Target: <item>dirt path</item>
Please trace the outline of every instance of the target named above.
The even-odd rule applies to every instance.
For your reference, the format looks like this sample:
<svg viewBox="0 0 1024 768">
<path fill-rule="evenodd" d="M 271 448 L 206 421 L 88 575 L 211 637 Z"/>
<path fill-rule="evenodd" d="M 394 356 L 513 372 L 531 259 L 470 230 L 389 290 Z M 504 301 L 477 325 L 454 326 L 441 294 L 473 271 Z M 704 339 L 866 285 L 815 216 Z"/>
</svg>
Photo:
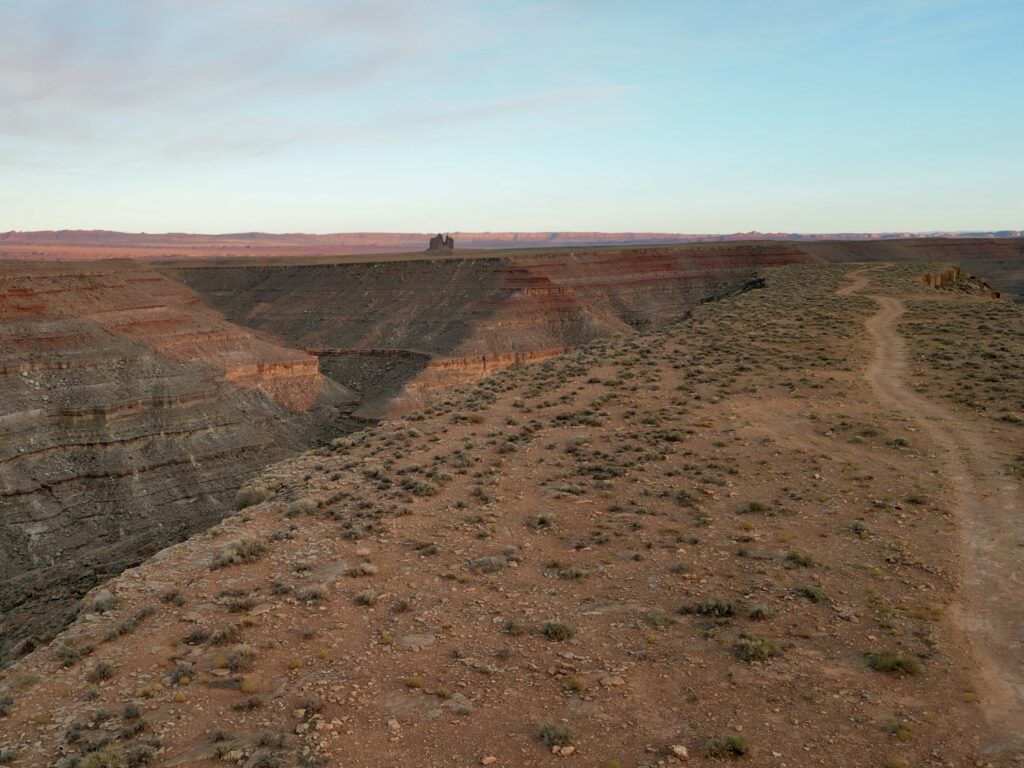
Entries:
<svg viewBox="0 0 1024 768">
<path fill-rule="evenodd" d="M 994 736 L 990 747 L 995 751 L 1024 746 L 1024 513 L 1024 493 L 1003 470 L 1006 461 L 993 446 L 991 432 L 948 407 L 921 396 L 907 382 L 907 355 L 905 341 L 898 331 L 898 323 L 906 308 L 901 300 L 890 296 L 870 295 L 880 308 L 865 324 L 875 346 L 874 356 L 864 375 L 880 402 L 913 420 L 939 450 L 946 479 L 952 487 L 964 546 L 964 588 L 957 619 L 972 638 L 981 663 L 984 685 L 978 686 Z M 868 289 L 870 269 L 847 274 L 851 282 L 839 289 L 836 295 L 851 295 Z"/>
</svg>

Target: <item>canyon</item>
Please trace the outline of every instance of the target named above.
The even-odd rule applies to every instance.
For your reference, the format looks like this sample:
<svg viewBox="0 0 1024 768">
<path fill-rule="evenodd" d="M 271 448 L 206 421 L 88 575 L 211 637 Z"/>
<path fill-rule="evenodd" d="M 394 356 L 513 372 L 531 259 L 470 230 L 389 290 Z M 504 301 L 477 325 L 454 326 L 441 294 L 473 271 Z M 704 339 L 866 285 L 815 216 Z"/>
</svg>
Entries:
<svg viewBox="0 0 1024 768">
<path fill-rule="evenodd" d="M 596 338 L 638 330 L 676 318 L 703 299 L 729 291 L 760 269 L 808 260 L 807 254 L 786 244 L 761 244 L 754 246 L 704 248 L 684 246 L 662 246 L 535 251 L 367 262 L 291 262 L 254 263 L 248 260 L 199 264 L 161 261 L 154 266 L 164 274 L 188 286 L 229 320 L 320 357 L 322 371 L 362 396 L 359 415 L 374 416 L 399 413 L 417 405 L 433 389 L 472 381 L 509 365 L 545 359 Z"/>
<path fill-rule="evenodd" d="M 78 614 L 81 597 L 95 585 L 230 514 L 236 490 L 263 467 L 374 423 L 427 407 L 437 395 L 509 368 L 541 362 L 603 338 L 637 335 L 679 320 L 703 302 L 746 289 L 763 270 L 789 264 L 858 261 L 956 260 L 975 272 L 1002 274 L 1011 290 L 1021 290 L 1021 240 L 960 239 L 631 245 L 418 254 L 294 257 L 286 251 L 251 259 L 211 259 L 200 253 L 184 260 L 0 261 L 0 580 L 0 665 L 43 645 Z"/>
<path fill-rule="evenodd" d="M 641 299 L 637 266 L 583 276 L 589 261 L 499 258 L 474 301 L 451 304 L 486 331 L 429 325 L 401 301 L 440 301 L 427 277 L 383 291 L 392 311 L 373 318 L 383 326 L 338 340 L 337 351 L 363 344 L 351 359 L 395 356 L 419 367 L 444 366 L 439 339 L 456 351 L 494 333 L 519 299 L 508 283 L 537 285 L 535 269 L 558 285 L 544 283 L 531 315 L 589 295 L 593 328 L 614 308 L 626 319 L 607 334 L 534 365 L 516 365 L 439 392 L 422 409 L 381 421 L 254 472 L 238 495 L 237 512 L 99 585 L 82 599 L 82 612 L 51 644 L 0 670 L 0 754 L 19 768 L 169 765 L 1016 765 L 1024 758 L 1018 551 L 1024 490 L 1024 314 L 945 263 L 798 263 L 756 270 L 748 263 L 713 300 L 689 302 L 674 320 L 659 319 L 683 285 L 653 268 Z M 252 318 L 302 337 L 314 333 L 306 314 L 321 314 L 339 332 L 338 308 L 323 301 L 362 273 L 311 271 L 303 290 L 326 284 L 319 301 L 298 302 L 292 271 L 223 276 L 221 303 L 240 279 L 267 286 Z M 527 339 L 546 346 L 560 328 L 552 319 L 521 321 Z M 473 268 L 454 259 L 442 285 L 469 286 Z"/>
<path fill-rule="evenodd" d="M 405 411 L 429 401 L 433 392 L 509 367 L 545 359 L 586 341 L 671 320 L 707 297 L 734 289 L 759 269 L 800 258 L 786 249 L 768 248 L 754 257 L 744 251 L 714 262 L 670 249 L 510 257 L 263 266 L 248 262 L 192 266 L 124 260 L 0 263 L 0 663 L 7 663 L 47 641 L 78 613 L 80 597 L 97 583 L 212 524 L 232 510 L 235 490 L 261 467 L 367 425 L 367 419 Z"/>
<path fill-rule="evenodd" d="M 957 239 L 609 246 L 349 256 L 276 254 L 262 258 L 212 259 L 196 253 L 183 260 L 0 261 L 0 526 L 0 665 L 45 642 L 77 613 L 80 596 L 105 578 L 208 526 L 230 511 L 234 491 L 260 468 L 373 422 L 423 408 L 440 392 L 510 368 L 537 363 L 601 338 L 642 332 L 677 320 L 703 301 L 735 292 L 765 268 L 794 263 L 953 260 L 990 277 L 1011 296 L 1024 290 L 1024 247 L 1021 240 Z"/>
</svg>

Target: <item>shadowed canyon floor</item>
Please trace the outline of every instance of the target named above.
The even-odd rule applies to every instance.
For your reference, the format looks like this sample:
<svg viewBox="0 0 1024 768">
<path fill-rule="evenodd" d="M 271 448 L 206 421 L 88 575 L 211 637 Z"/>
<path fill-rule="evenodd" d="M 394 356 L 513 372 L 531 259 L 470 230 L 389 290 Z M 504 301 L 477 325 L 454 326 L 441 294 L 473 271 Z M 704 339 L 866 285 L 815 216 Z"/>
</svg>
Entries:
<svg viewBox="0 0 1024 768">
<path fill-rule="evenodd" d="M 23 659 L 0 675 L 0 743 L 15 766 L 226 765 L 261 766 L 646 765 L 737 760 L 772 766 L 1011 766 L 1022 760 L 1014 687 L 1019 695 L 1020 647 L 1007 643 L 1022 610 L 1013 585 L 1024 537 L 1000 504 L 1018 501 L 1024 466 L 1022 309 L 1008 302 L 924 285 L 916 264 L 862 268 L 799 265 L 770 270 L 765 287 L 699 306 L 685 322 L 596 340 L 537 365 L 512 368 L 443 395 L 425 408 L 267 468 L 241 490 L 241 512 L 93 590 L 79 619 L 52 644 Z"/>
</svg>

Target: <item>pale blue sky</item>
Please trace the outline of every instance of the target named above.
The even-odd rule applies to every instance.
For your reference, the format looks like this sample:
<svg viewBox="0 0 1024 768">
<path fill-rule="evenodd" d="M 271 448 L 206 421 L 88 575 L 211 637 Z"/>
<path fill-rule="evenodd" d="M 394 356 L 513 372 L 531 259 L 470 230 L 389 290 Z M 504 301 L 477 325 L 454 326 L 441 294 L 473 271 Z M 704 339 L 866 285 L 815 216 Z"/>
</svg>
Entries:
<svg viewBox="0 0 1024 768">
<path fill-rule="evenodd" d="M 728 232 L 756 230 L 814 232 L 1024 228 L 1024 3 L 1020 0 L 550 0 L 0 0 L 0 229 L 103 228 L 137 231 L 311 231 L 558 230 Z"/>
</svg>

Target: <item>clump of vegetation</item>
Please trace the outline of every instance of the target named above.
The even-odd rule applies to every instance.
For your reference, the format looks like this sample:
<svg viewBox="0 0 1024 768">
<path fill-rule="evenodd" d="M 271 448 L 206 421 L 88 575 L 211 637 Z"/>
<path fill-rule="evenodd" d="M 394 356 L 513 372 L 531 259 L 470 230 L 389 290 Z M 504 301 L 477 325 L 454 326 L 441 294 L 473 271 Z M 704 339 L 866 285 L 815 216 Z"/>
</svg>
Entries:
<svg viewBox="0 0 1024 768">
<path fill-rule="evenodd" d="M 229 543 L 211 562 L 209 570 L 214 570 L 232 565 L 247 563 L 255 561 L 265 553 L 266 549 L 265 545 L 258 541 L 250 539 L 245 539 Z"/>
<path fill-rule="evenodd" d="M 744 736 L 736 734 L 729 734 L 709 740 L 704 746 L 703 753 L 706 757 L 713 758 L 736 758 L 741 757 L 747 754 L 749 750 L 746 738 Z"/>
<path fill-rule="evenodd" d="M 323 585 L 314 585 L 302 589 L 297 595 L 298 600 L 306 603 L 320 601 L 324 600 L 327 595 L 327 588 Z"/>
<path fill-rule="evenodd" d="M 795 565 L 803 567 L 813 567 L 816 563 L 814 559 L 809 553 L 797 551 L 790 551 L 786 557 L 787 561 Z"/>
<path fill-rule="evenodd" d="M 303 498 L 292 502 L 284 509 L 284 517 L 293 517 L 303 515 L 310 515 L 315 513 L 319 507 L 315 500 L 308 498 Z"/>
<path fill-rule="evenodd" d="M 267 496 L 267 492 L 265 488 L 258 486 L 247 486 L 238 491 L 235 498 L 235 506 L 236 510 L 241 510 L 263 502 Z"/>
<path fill-rule="evenodd" d="M 254 649 L 245 645 L 240 645 L 233 649 L 228 655 L 225 660 L 224 666 L 233 672 L 251 671 L 257 655 Z"/>
<path fill-rule="evenodd" d="M 828 598 L 825 592 L 819 587 L 811 585 L 802 585 L 794 588 L 794 593 L 815 603 L 826 602 Z"/>
<path fill-rule="evenodd" d="M 378 597 L 375 591 L 371 589 L 367 589 L 359 592 L 354 596 L 354 601 L 357 605 L 368 606 L 372 606 L 376 604 Z"/>
<path fill-rule="evenodd" d="M 664 629 L 672 625 L 674 622 L 673 618 L 660 609 L 652 609 L 642 614 L 641 618 L 644 623 L 653 628 L 658 629 Z"/>
<path fill-rule="evenodd" d="M 558 621 L 545 621 L 542 626 L 541 631 L 545 638 L 552 641 L 562 641 L 570 639 L 575 635 L 575 631 L 571 626 L 566 623 Z"/>
<path fill-rule="evenodd" d="M 191 668 L 186 664 L 179 664 L 181 663 L 175 665 L 174 669 L 170 672 L 170 682 L 175 685 L 188 685 L 191 681 Z"/>
<path fill-rule="evenodd" d="M 574 737 L 574 731 L 570 726 L 551 724 L 549 723 L 542 726 L 538 734 L 538 739 L 548 748 L 565 746 L 570 745 Z"/>
<path fill-rule="evenodd" d="M 174 588 L 165 592 L 161 596 L 161 600 L 165 603 L 178 607 L 184 606 L 186 601 L 184 597 L 179 589 Z"/>
<path fill-rule="evenodd" d="M 469 562 L 469 567 L 472 572 L 479 574 L 486 574 L 495 573 L 505 568 L 508 562 L 507 558 L 499 556 L 485 556 L 473 560 Z"/>
<path fill-rule="evenodd" d="M 771 618 L 771 613 L 770 609 L 764 606 L 755 606 L 750 611 L 748 615 L 751 620 L 758 621 L 763 621 Z"/>
<path fill-rule="evenodd" d="M 4 717 L 8 715 L 13 707 L 14 701 L 13 697 L 8 695 L 0 696 L 0 717 Z"/>
<path fill-rule="evenodd" d="M 920 664 L 914 659 L 892 651 L 883 650 L 867 652 L 865 655 L 869 668 L 895 676 L 907 676 L 919 674 Z"/>
<path fill-rule="evenodd" d="M 683 606 L 680 610 L 681 613 L 693 613 L 704 616 L 719 618 L 725 618 L 734 616 L 735 612 L 735 607 L 730 601 L 720 598 L 710 598 L 712 599 L 703 600 L 692 606 Z"/>
<path fill-rule="evenodd" d="M 106 661 L 99 661 L 87 675 L 88 681 L 94 683 L 111 679 L 113 677 L 114 671 L 113 665 Z"/>
<path fill-rule="evenodd" d="M 502 630 L 504 633 L 512 636 L 518 636 L 523 634 L 526 630 L 526 625 L 522 622 L 514 618 L 510 618 L 503 623 Z"/>
<path fill-rule="evenodd" d="M 189 645 L 199 645 L 204 643 L 210 638 L 209 633 L 201 628 L 196 628 L 184 638 L 184 642 Z"/>
<path fill-rule="evenodd" d="M 241 628 L 236 624 L 228 624 L 214 632 L 209 637 L 210 644 L 220 646 L 227 645 L 237 641 L 240 634 Z"/>
<path fill-rule="evenodd" d="M 745 633 L 742 633 L 734 647 L 734 652 L 737 659 L 746 662 L 761 662 L 766 661 L 780 654 L 778 647 L 772 640 Z"/>
<path fill-rule="evenodd" d="M 551 515 L 542 513 L 527 520 L 526 525 L 533 530 L 544 531 L 550 530 L 554 524 L 554 517 Z"/>
<path fill-rule="evenodd" d="M 101 590 L 91 602 L 89 610 L 94 613 L 104 613 L 114 608 L 117 604 L 117 598 L 110 592 L 106 590 Z"/>
</svg>

